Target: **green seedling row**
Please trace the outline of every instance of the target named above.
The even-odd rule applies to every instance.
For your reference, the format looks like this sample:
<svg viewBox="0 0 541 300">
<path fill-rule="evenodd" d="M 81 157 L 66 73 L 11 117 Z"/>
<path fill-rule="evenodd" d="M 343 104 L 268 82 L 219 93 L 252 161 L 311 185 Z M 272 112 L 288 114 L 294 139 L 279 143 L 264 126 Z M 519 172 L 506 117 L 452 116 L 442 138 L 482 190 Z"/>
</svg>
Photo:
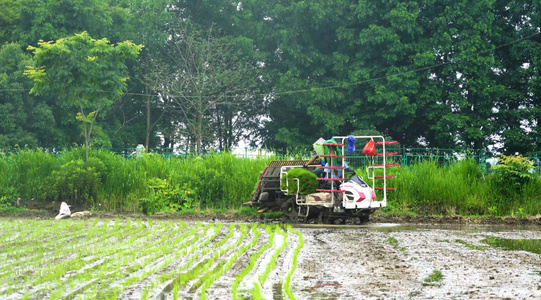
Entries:
<svg viewBox="0 0 541 300">
<path fill-rule="evenodd" d="M 236 276 L 234 281 L 232 285 L 232 295 L 234 300 L 239 299 L 238 294 L 238 288 L 245 276 L 249 274 L 256 264 L 261 255 L 266 251 L 273 246 L 274 241 L 274 237 L 276 232 L 271 230 L 267 230 L 269 237 L 269 243 L 267 243 L 251 256 L 248 265 Z M 267 229 L 271 229 L 270 225 Z"/>
<path fill-rule="evenodd" d="M 241 231 L 241 236 L 234 243 L 230 244 L 223 248 L 217 249 L 210 258 L 203 261 L 198 264 L 193 268 L 181 274 L 172 282 L 172 287 L 175 288 L 176 286 L 181 287 L 185 285 L 190 281 L 198 278 L 200 273 L 204 272 L 208 269 L 215 263 L 217 259 L 221 257 L 232 249 L 240 245 L 249 232 L 245 225 L 241 225 L 240 229 Z M 230 226 L 230 230 L 233 231 L 232 226 Z"/>
<path fill-rule="evenodd" d="M 269 273 L 274 268 L 277 257 L 278 257 L 287 244 L 287 231 L 281 230 L 277 233 L 282 235 L 282 244 L 276 248 L 272 256 L 263 273 L 258 276 L 258 280 L 254 283 L 254 287 L 251 291 L 254 298 L 258 299 L 261 295 L 261 289 L 266 280 Z M 277 229 L 278 230 L 279 226 Z"/>
<path fill-rule="evenodd" d="M 291 286 L 291 282 L 292 276 L 296 269 L 298 261 L 298 255 L 300 251 L 304 245 L 304 241 L 302 237 L 302 233 L 299 231 L 288 228 L 288 231 L 293 233 L 297 235 L 298 237 L 298 242 L 297 246 L 294 251 L 293 255 L 292 266 L 287 275 L 284 282 L 283 287 L 285 291 L 288 298 L 292 300 L 296 299 L 292 290 Z"/>
<path fill-rule="evenodd" d="M 206 292 L 209 287 L 220 277 L 228 270 L 230 269 L 240 256 L 242 256 L 246 251 L 254 246 L 257 242 L 261 233 L 257 227 L 258 226 L 252 226 L 252 230 L 254 234 L 253 238 L 251 242 L 246 244 L 237 250 L 234 254 L 230 256 L 230 259 L 222 264 L 218 264 L 212 271 L 204 275 L 201 280 L 203 282 L 201 288 L 201 294 L 200 299 L 206 299 Z"/>
<path fill-rule="evenodd" d="M 177 232 L 174 230 L 165 235 L 161 236 L 159 240 L 154 242 L 147 248 L 145 244 L 142 251 L 140 247 L 136 247 L 132 252 L 126 253 L 120 262 L 111 266 L 106 266 L 100 269 L 98 276 L 94 276 L 100 282 L 105 280 L 107 281 L 103 284 L 99 287 L 110 285 L 111 281 L 114 280 L 119 273 L 134 271 L 144 264 L 156 259 L 156 255 L 160 255 L 155 253 L 158 244 L 159 244 L 170 238 L 174 239 L 168 242 L 165 246 L 174 246 L 174 244 L 179 242 L 188 237 L 192 237 L 195 231 L 191 227 L 189 231 L 183 232 L 180 227 Z M 79 293 L 89 286 L 84 286 L 83 288 L 79 288 L 68 294 L 65 298 L 74 293 Z M 179 233 L 183 233 L 179 236 L 175 235 Z"/>
<path fill-rule="evenodd" d="M 298 235 L 299 241 L 295 250 L 287 252 L 293 262 L 290 269 L 280 271 L 285 279 L 284 288 L 289 298 L 294 299 L 290 283 L 297 263 L 297 256 L 302 246 L 302 238 L 300 233 L 274 225 L 266 226 L 239 224 L 231 224 L 226 227 L 219 223 L 191 223 L 149 220 L 121 220 L 117 218 L 109 220 L 94 219 L 84 220 L 67 219 L 54 222 L 37 220 L 19 221 L 0 220 L 0 227 L 7 230 L 0 235 L 0 244 L 3 248 L 0 254 L 0 298 L 35 299 L 121 299 L 135 295 L 143 299 L 153 299 L 163 297 L 177 299 L 188 296 L 201 299 L 216 298 L 216 288 L 224 289 L 224 282 L 233 300 L 248 296 L 258 299 L 263 299 L 263 286 L 277 259 L 287 245 L 289 232 Z M 253 273 L 254 287 L 242 292 L 248 293 L 241 297 L 239 287 L 249 273 Z M 253 282 L 245 282 L 245 286 L 251 286 Z"/>
<path fill-rule="evenodd" d="M 123 261 L 124 265 L 120 270 L 116 270 L 105 274 L 99 279 L 107 281 L 100 285 L 100 291 L 96 293 L 96 298 L 101 299 L 117 298 L 124 288 L 135 282 L 139 282 L 144 277 L 146 273 L 152 274 L 153 270 L 144 271 L 141 275 L 137 276 L 132 274 L 142 269 L 148 265 L 159 265 L 156 267 L 161 267 L 161 263 L 155 263 L 162 258 L 174 254 L 174 251 L 180 248 L 184 248 L 189 243 L 194 243 L 201 237 L 194 231 L 189 231 L 171 240 L 166 241 L 162 238 L 159 243 L 159 246 L 148 250 L 148 255 L 138 260 L 134 263 L 130 264 L 130 261 Z M 107 288 L 114 285 L 117 286 L 113 288 Z"/>
<path fill-rule="evenodd" d="M 30 255 L 24 258 L 19 255 L 15 255 L 6 259 L 6 266 L 0 268 L 0 279 L 7 275 L 13 275 L 19 266 L 34 267 L 38 267 L 38 264 L 35 264 L 36 261 L 40 261 L 47 253 L 50 248 L 55 249 L 53 263 L 59 259 L 63 259 L 67 254 L 72 252 L 72 248 L 62 247 L 58 247 L 57 245 L 67 244 L 72 242 L 72 238 L 67 238 L 63 239 L 58 239 L 53 246 L 45 243 L 35 243 L 25 247 L 21 247 L 18 253 L 33 253 L 36 255 Z M 77 239 L 77 243 L 71 245 L 80 249 L 85 249 L 87 245 L 94 245 L 98 241 L 107 242 L 118 239 L 122 235 L 130 236 L 131 239 L 137 238 L 138 236 L 143 234 L 144 227 L 139 228 L 135 227 L 127 231 L 105 231 L 100 227 L 93 226 L 85 230 L 85 234 L 78 234 L 80 232 L 72 232 L 71 235 L 76 235 Z M 47 236 L 48 241 L 54 239 L 53 235 Z"/>
<path fill-rule="evenodd" d="M 139 243 L 132 245 L 131 244 L 119 243 L 116 241 L 111 242 L 109 246 L 102 245 L 96 248 L 96 245 L 78 246 L 71 245 L 65 248 L 72 254 L 60 262 L 50 264 L 47 260 L 41 262 L 37 267 L 39 270 L 39 274 L 34 274 L 34 280 L 30 281 L 28 286 L 38 290 L 33 293 L 40 291 L 39 284 L 46 283 L 49 288 L 52 282 L 56 282 L 69 272 L 75 272 L 95 262 L 100 262 L 97 265 L 85 270 L 87 273 L 91 270 L 98 269 L 100 265 L 107 265 L 105 262 L 112 261 L 121 256 L 128 256 L 146 241 L 152 241 L 156 243 L 152 237 L 147 234 L 142 234 L 139 236 L 143 239 Z M 54 256 L 58 258 L 62 258 L 57 251 Z M 75 279 L 80 276 L 70 276 L 70 279 Z M 108 229 L 106 226 L 102 226 L 102 230 Z M 109 229 L 114 232 L 114 227 Z M 172 231 L 168 235 L 176 233 Z M 116 232 L 117 236 L 122 232 Z M 65 285 L 65 282 L 58 282 Z M 164 231 L 169 229 L 163 228 Z M 41 268 L 44 264 L 45 267 Z"/>
</svg>

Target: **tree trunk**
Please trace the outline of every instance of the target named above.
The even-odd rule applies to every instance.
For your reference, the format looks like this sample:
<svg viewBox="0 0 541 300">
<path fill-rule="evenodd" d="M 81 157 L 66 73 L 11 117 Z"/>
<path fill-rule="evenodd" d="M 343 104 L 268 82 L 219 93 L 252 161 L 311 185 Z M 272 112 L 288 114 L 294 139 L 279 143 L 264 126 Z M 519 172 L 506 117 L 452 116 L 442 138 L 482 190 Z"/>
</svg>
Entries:
<svg viewBox="0 0 541 300">
<path fill-rule="evenodd" d="M 196 148 L 196 153 L 198 156 L 201 152 L 202 144 L 202 127 L 203 119 L 202 114 L 203 113 L 199 112 L 197 114 L 197 125 Z"/>
<path fill-rule="evenodd" d="M 83 128 L 85 135 L 85 158 L 86 166 L 88 169 L 89 153 L 89 137 L 90 139 L 89 133 L 87 129 L 87 125 L 85 122 L 84 126 L 84 130 Z"/>
<path fill-rule="evenodd" d="M 148 92 L 148 87 L 145 86 L 145 93 L 147 94 L 146 105 L 146 131 L 145 146 L 147 150 L 149 146 L 150 135 L 151 129 L 151 116 L 150 101 L 151 97 Z"/>
<path fill-rule="evenodd" d="M 203 121 L 203 102 L 202 97 L 203 96 L 199 95 L 199 101 L 196 114 L 196 153 L 198 156 L 201 152 L 202 144 L 202 137 L 203 131 L 202 127 Z"/>
</svg>

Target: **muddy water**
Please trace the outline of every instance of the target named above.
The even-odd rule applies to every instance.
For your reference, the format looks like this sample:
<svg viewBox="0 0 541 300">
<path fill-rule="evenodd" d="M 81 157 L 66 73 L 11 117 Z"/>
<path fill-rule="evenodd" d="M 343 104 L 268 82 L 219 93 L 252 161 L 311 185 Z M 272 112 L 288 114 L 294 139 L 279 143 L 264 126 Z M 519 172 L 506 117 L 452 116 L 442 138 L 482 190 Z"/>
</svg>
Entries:
<svg viewBox="0 0 541 300">
<path fill-rule="evenodd" d="M 372 224 L 359 226 L 298 225 L 306 244 L 299 255 L 299 262 L 293 281 L 295 295 L 301 299 L 486 299 L 541 299 L 541 257 L 539 250 L 541 231 L 539 226 L 521 227 L 497 226 L 415 225 L 385 224 Z"/>
</svg>

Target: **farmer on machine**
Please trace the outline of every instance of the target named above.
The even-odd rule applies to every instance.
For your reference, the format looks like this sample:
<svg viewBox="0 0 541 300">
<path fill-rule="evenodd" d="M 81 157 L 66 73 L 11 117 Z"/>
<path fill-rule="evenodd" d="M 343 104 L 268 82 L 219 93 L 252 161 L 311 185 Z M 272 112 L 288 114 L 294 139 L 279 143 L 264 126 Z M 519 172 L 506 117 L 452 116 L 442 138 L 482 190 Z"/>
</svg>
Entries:
<svg viewBox="0 0 541 300">
<path fill-rule="evenodd" d="M 320 158 L 321 166 L 326 168 L 317 168 L 312 172 L 321 178 L 324 173 L 325 178 L 344 178 L 344 171 L 353 175 L 355 175 L 355 171 L 348 167 L 341 154 L 340 147 L 338 147 L 336 142 L 334 139 L 326 140 L 320 137 L 313 145 L 315 154 L 303 167 L 306 168 L 315 162 L 317 158 Z M 335 169 L 331 167 L 340 167 Z M 344 169 L 340 168 L 344 166 Z M 333 144 L 337 146 L 333 146 Z"/>
</svg>

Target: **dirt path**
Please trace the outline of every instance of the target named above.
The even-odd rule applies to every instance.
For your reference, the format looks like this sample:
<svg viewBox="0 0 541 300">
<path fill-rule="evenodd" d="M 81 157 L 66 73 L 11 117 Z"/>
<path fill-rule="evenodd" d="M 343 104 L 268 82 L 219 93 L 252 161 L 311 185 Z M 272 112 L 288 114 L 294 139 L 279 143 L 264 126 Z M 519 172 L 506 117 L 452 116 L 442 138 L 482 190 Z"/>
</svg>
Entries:
<svg viewBox="0 0 541 300">
<path fill-rule="evenodd" d="M 390 227 L 386 230 L 378 230 L 366 228 L 349 229 L 331 228 L 302 228 L 305 245 L 299 256 L 299 265 L 293 281 L 296 296 L 300 299 L 483 299 L 541 299 L 541 255 L 523 251 L 510 251 L 489 247 L 482 241 L 488 237 L 497 237 L 515 239 L 541 239 L 541 231 L 507 229 L 497 232 L 489 228 L 450 230 L 420 227 L 414 231 L 412 226 L 406 230 Z M 436 271 L 440 271 L 443 279 L 432 283 L 425 281 Z"/>
</svg>

